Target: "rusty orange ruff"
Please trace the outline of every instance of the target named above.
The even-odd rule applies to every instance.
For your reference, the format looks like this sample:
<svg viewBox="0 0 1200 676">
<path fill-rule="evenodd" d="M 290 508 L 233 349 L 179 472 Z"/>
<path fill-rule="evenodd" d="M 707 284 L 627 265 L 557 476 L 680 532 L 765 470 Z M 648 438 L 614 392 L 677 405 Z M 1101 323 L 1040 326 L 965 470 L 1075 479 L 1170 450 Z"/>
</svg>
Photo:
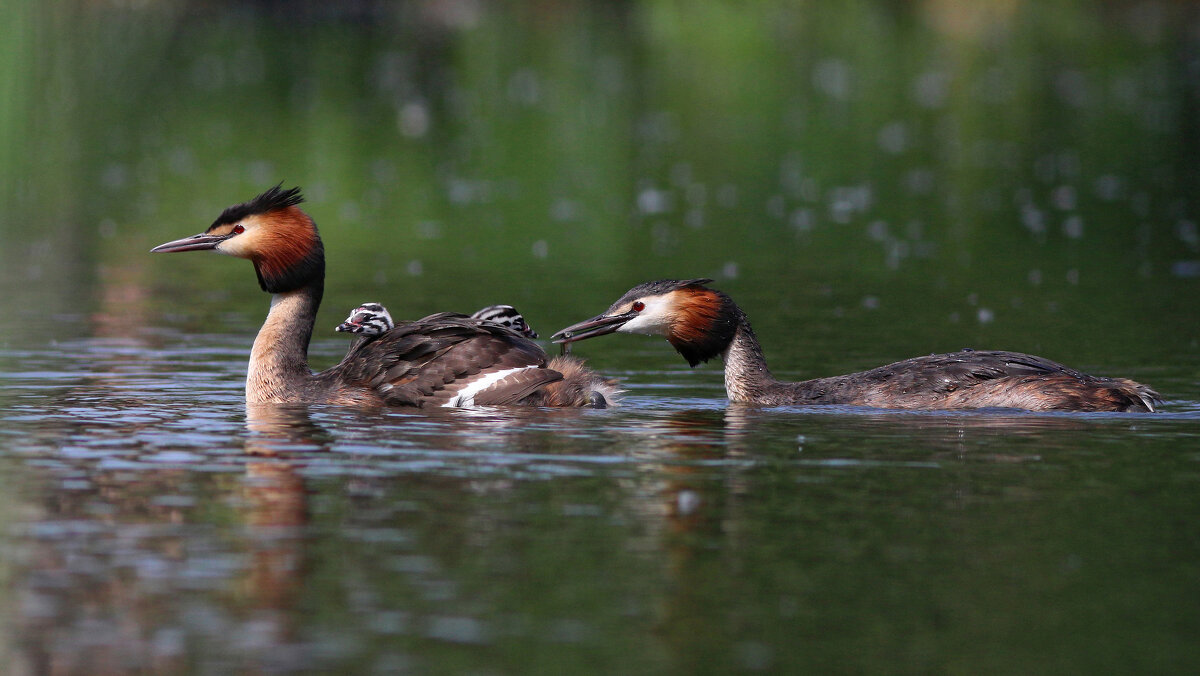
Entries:
<svg viewBox="0 0 1200 676">
<path fill-rule="evenodd" d="M 677 299 L 674 304 L 674 316 L 670 324 L 668 339 L 672 344 L 681 343 L 699 343 L 704 341 L 711 333 L 720 312 L 722 304 L 717 294 L 708 289 L 697 287 L 687 287 L 673 292 Z"/>
<path fill-rule="evenodd" d="M 271 221 L 271 227 L 263 230 L 261 239 L 252 259 L 259 267 L 264 277 L 272 278 L 279 277 L 306 258 L 316 246 L 317 234 L 310 218 L 297 207 L 293 206 L 270 212 L 266 215 Z"/>
</svg>

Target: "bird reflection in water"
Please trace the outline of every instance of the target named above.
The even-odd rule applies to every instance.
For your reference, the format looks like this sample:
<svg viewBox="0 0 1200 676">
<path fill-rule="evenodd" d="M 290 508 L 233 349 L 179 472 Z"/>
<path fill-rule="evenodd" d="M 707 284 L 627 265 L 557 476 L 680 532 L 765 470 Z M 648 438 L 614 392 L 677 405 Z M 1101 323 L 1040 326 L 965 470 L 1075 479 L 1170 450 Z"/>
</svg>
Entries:
<svg viewBox="0 0 1200 676">
<path fill-rule="evenodd" d="M 306 528 L 311 520 L 304 478 L 298 472 L 299 465 L 287 455 L 329 450 L 330 434 L 311 420 L 306 406 L 247 405 L 245 452 L 249 456 L 260 460 L 247 462 L 240 493 L 243 522 L 249 532 L 246 542 L 251 549 L 251 561 L 244 578 L 243 593 L 262 614 L 260 627 L 271 627 L 270 643 L 287 643 L 296 639 L 290 620 L 298 591 L 303 586 Z"/>
</svg>

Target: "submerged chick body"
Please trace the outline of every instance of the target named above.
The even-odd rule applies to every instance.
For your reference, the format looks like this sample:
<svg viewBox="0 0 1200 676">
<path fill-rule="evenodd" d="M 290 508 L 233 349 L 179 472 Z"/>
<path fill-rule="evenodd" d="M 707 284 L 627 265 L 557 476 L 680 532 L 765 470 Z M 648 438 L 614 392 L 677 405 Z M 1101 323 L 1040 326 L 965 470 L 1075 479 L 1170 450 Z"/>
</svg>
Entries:
<svg viewBox="0 0 1200 676">
<path fill-rule="evenodd" d="M 558 343 L 568 343 L 614 332 L 663 335 L 692 366 L 720 355 L 725 363 L 725 386 L 730 402 L 770 406 L 836 404 L 904 409 L 964 409 L 998 407 L 1034 410 L 1111 411 L 1153 411 L 1160 397 L 1153 389 L 1128 379 L 1091 376 L 1041 357 L 1015 352 L 970 350 L 912 358 L 861 372 L 797 382 L 777 381 L 769 370 L 760 345 L 744 312 L 724 293 L 707 287 L 708 279 L 649 281 L 630 290 L 603 314 L 557 332 Z"/>
</svg>

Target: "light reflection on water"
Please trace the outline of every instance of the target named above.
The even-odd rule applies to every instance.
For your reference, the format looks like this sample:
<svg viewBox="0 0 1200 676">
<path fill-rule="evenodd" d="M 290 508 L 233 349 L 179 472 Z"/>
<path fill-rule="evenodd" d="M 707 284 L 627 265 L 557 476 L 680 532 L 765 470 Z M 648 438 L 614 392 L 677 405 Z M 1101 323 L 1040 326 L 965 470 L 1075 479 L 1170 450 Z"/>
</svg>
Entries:
<svg viewBox="0 0 1200 676">
<path fill-rule="evenodd" d="M 517 409 L 417 412 L 293 406 L 246 408 L 241 402 L 244 349 L 233 336 L 166 336 L 156 348 L 138 340 L 79 339 L 46 349 L 2 351 L 7 402 L 0 410 L 0 442 L 6 474 L 4 568 L 15 592 L 6 619 L 16 630 L 10 650 L 25 672 L 155 670 L 418 668 L 451 661 L 516 669 L 530 653 L 561 661 L 583 648 L 615 666 L 687 665 L 694 650 L 730 666 L 805 664 L 793 632 L 829 625 L 860 634 L 870 622 L 907 622 L 937 608 L 966 622 L 964 632 L 988 630 L 967 608 L 979 603 L 1038 624 L 1039 606 L 980 591 L 978 578 L 1000 582 L 995 566 L 1026 571 L 1030 581 L 1073 578 L 1084 564 L 1143 579 L 1153 565 L 1179 565 L 1175 557 L 1106 561 L 1113 548 L 1143 547 L 1141 528 L 1110 528 L 1100 548 L 1071 533 L 1096 527 L 1094 507 L 1123 509 L 1133 523 L 1159 524 L 1160 504 L 1195 503 L 1194 486 L 1171 478 L 1195 463 L 1176 451 L 1197 434 L 1196 406 L 1185 402 L 1160 415 L 1038 415 L 1004 412 L 914 414 L 834 407 L 762 409 L 733 406 L 688 382 L 690 373 L 626 374 L 641 381 L 620 409 L 596 411 Z M 921 591 L 960 556 L 999 558 L 945 579 L 932 598 Z M 908 608 L 869 607 L 860 580 L 875 579 Z M 1052 603 L 1069 608 L 1096 603 L 1085 584 L 1079 595 L 1057 595 Z M 938 636 L 947 629 L 919 622 L 908 630 Z M 749 632 L 728 625 L 729 612 L 757 626 Z M 944 533 L 966 528 L 963 541 L 946 549 Z M 856 611 L 825 615 L 832 599 Z M 88 358 L 62 362 L 63 347 Z M 1129 610 L 1118 604 L 1109 610 L 1124 623 Z M 1179 590 L 1144 591 L 1150 601 Z M 1133 503 L 1123 495 L 1156 487 Z M 1059 505 L 1082 514 L 1064 520 Z"/>
</svg>

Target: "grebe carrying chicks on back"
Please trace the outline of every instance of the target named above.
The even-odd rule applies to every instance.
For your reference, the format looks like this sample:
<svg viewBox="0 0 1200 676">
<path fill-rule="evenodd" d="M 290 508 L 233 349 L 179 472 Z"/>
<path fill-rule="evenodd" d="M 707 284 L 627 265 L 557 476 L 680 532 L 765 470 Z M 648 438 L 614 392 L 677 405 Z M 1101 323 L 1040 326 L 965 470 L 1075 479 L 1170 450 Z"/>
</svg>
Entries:
<svg viewBox="0 0 1200 676">
<path fill-rule="evenodd" d="M 1127 379 L 1092 376 L 1040 357 L 1015 352 L 970 350 L 912 358 L 862 372 L 796 382 L 780 382 L 772 376 L 746 314 L 725 293 L 709 288 L 710 279 L 650 281 L 632 288 L 602 314 L 558 331 L 554 343 L 565 344 L 615 332 L 664 336 L 692 367 L 719 355 L 724 362 L 726 392 L 730 402 L 766 406 L 835 404 L 897 409 L 945 409 L 1014 408 L 1038 411 L 1152 411 L 1162 398 L 1150 387 Z"/>
<path fill-rule="evenodd" d="M 618 391 L 613 382 L 599 377 L 573 358 L 561 357 L 551 362 L 540 346 L 518 331 L 497 321 L 453 313 L 441 313 L 398 325 L 366 340 L 358 340 L 339 364 L 317 374 L 308 369 L 307 354 L 316 316 L 323 295 L 325 266 L 324 249 L 315 223 L 298 205 L 304 202 L 298 187 L 286 190 L 276 186 L 247 202 L 228 207 L 204 233 L 158 245 L 151 252 L 212 251 L 252 261 L 261 288 L 272 295 L 269 313 L 252 346 L 247 374 L 246 403 L 315 403 L 360 406 L 380 405 L 422 407 L 436 406 L 521 405 L 603 407 L 612 403 Z"/>
<path fill-rule="evenodd" d="M 617 403 L 623 390 L 619 389 L 616 380 L 603 378 L 584 366 L 580 360 L 570 356 L 564 355 L 551 359 L 547 368 L 563 374 L 563 379 L 549 384 L 520 402 L 520 404 L 553 407 L 575 407 L 604 408 Z M 348 318 L 336 327 L 335 331 L 353 333 L 358 335 L 347 354 L 348 359 L 361 346 L 395 327 L 395 323 L 387 309 L 380 303 L 368 302 L 352 310 Z M 500 325 L 529 338 L 536 339 L 538 335 L 515 308 L 509 305 L 492 305 L 475 312 L 471 317 Z"/>
</svg>

